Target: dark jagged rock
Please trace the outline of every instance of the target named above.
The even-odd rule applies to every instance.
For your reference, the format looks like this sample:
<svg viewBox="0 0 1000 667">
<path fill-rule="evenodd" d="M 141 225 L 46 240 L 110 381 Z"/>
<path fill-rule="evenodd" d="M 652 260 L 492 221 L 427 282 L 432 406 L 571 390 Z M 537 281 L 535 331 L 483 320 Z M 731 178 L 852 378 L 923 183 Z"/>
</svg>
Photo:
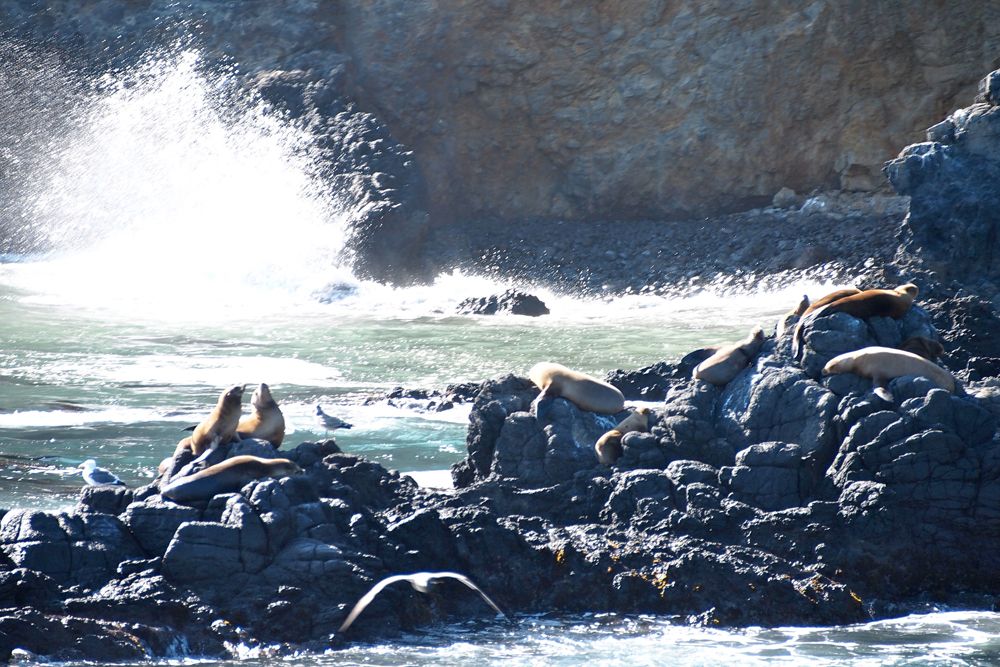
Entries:
<svg viewBox="0 0 1000 667">
<path fill-rule="evenodd" d="M 474 382 L 449 385 L 443 390 L 419 389 L 396 387 L 384 394 L 373 395 L 365 399 L 365 405 L 370 405 L 384 400 L 389 406 L 424 412 L 441 412 L 451 409 L 457 404 L 470 403 L 478 393 L 482 383 Z"/>
<path fill-rule="evenodd" d="M 963 278 L 971 273 L 981 280 L 996 280 L 1000 275 L 1000 195 L 995 186 L 1000 174 L 1000 158 L 997 153 L 1000 119 L 996 98 L 992 92 L 997 76 L 996 71 L 982 81 L 980 101 L 970 107 L 958 110 L 928 131 L 928 141 L 906 147 L 897 158 L 887 163 L 884 170 L 896 192 L 911 197 L 910 210 L 903 224 L 903 251 L 943 278 Z"/>
<path fill-rule="evenodd" d="M 660 362 L 634 371 L 614 370 L 607 374 L 605 381 L 619 389 L 627 400 L 661 401 L 666 393 L 676 380 L 689 378 L 694 367 L 698 362 L 686 365 L 683 361 L 679 364 Z"/>
<path fill-rule="evenodd" d="M 544 303 L 536 296 L 516 290 L 510 289 L 498 295 L 477 298 L 471 297 L 464 300 L 458 304 L 457 309 L 458 314 L 489 315 L 504 313 L 536 317 L 549 314 L 549 310 Z"/>
</svg>

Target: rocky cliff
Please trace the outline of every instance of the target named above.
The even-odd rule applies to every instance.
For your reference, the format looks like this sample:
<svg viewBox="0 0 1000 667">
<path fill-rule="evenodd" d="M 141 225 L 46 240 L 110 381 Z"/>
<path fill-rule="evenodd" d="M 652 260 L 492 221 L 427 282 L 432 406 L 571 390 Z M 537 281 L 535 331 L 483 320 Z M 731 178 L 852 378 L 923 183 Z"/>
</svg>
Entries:
<svg viewBox="0 0 1000 667">
<path fill-rule="evenodd" d="M 86 57 L 92 68 L 129 64 L 147 49 L 182 41 L 203 50 L 210 61 L 236 63 L 249 87 L 316 131 L 327 145 L 331 183 L 357 217 L 355 242 L 373 275 L 397 280 L 429 274 L 419 249 L 430 229 L 480 219 L 585 221 L 665 218 L 716 213 L 768 201 L 784 185 L 801 192 L 820 187 L 869 190 L 882 185 L 881 164 L 974 90 L 977 77 L 993 68 L 1000 43 L 1000 8 L 974 1 L 901 3 L 740 1 L 620 3 L 505 0 L 290 2 L 74 0 L 60 4 L 6 3 L 0 9 L 3 35 Z"/>
<path fill-rule="evenodd" d="M 432 210 L 457 220 L 468 216 L 553 217 L 579 219 L 658 218 L 718 212 L 769 199 L 783 185 L 801 191 L 821 186 L 868 190 L 881 185 L 880 165 L 973 90 L 982 72 L 992 70 L 1000 38 L 997 7 L 978 2 L 918 3 L 721 1 L 628 3 L 519 0 L 453 2 L 345 2 L 340 47 L 351 56 L 351 91 L 380 116 L 417 155 L 429 185 Z"/>
</svg>

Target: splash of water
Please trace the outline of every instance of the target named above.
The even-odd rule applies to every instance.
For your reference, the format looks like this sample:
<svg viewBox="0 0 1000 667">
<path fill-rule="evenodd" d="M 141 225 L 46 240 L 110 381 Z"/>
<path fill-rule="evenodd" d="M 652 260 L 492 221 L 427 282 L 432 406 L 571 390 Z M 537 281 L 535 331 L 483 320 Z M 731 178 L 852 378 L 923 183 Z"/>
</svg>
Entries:
<svg viewBox="0 0 1000 667">
<path fill-rule="evenodd" d="M 344 237 L 343 217 L 318 178 L 312 137 L 241 91 L 232 72 L 206 72 L 196 51 L 188 50 L 150 58 L 130 71 L 105 75 L 73 103 L 70 119 L 41 145 L 49 153 L 28 171 L 20 184 L 40 241 L 54 250 L 45 260 L 17 268 L 21 283 L 54 299 L 79 305 L 129 304 L 129 308 L 169 313 L 262 307 L 271 300 L 310 294 L 333 281 L 351 281 L 349 272 L 336 266 Z"/>
</svg>

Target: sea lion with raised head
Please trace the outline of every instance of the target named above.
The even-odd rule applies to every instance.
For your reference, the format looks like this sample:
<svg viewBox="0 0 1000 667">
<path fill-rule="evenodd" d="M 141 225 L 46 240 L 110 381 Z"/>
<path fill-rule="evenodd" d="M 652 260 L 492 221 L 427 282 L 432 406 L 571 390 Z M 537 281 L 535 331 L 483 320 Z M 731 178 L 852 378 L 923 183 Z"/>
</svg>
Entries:
<svg viewBox="0 0 1000 667">
<path fill-rule="evenodd" d="M 236 431 L 239 438 L 256 438 L 266 440 L 272 444 L 275 448 L 279 448 L 283 440 L 285 432 L 285 423 L 282 412 L 273 397 L 266 383 L 260 383 L 253 393 L 251 399 L 251 405 L 254 411 L 250 416 L 239 421 Z"/>
<path fill-rule="evenodd" d="M 746 339 L 737 343 L 723 346 L 711 356 L 699 364 L 692 373 L 692 377 L 720 386 L 726 385 L 738 374 L 747 367 L 760 350 L 764 342 L 765 338 L 762 328 L 757 326 L 751 332 Z"/>
<path fill-rule="evenodd" d="M 888 382 L 895 378 L 905 376 L 924 376 L 943 389 L 954 393 L 956 388 L 955 378 L 945 369 L 918 355 L 898 349 L 875 346 L 871 346 L 839 355 L 830 360 L 821 371 L 824 376 L 845 373 L 850 373 L 872 379 L 876 395 L 888 401 L 894 400 L 886 387 Z"/>
<path fill-rule="evenodd" d="M 161 490 L 161 496 L 180 502 L 207 500 L 218 494 L 238 492 L 244 485 L 253 480 L 268 477 L 278 478 L 300 473 L 302 469 L 295 463 L 287 459 L 268 459 L 247 455 L 238 455 L 230 458 L 196 473 L 174 479 Z"/>
<path fill-rule="evenodd" d="M 797 306 L 783 315 L 776 325 L 776 337 L 781 337 L 791 324 L 799 319 L 806 311 L 810 306 L 810 301 L 808 295 L 803 295 Z"/>
<path fill-rule="evenodd" d="M 537 419 L 544 418 L 551 406 L 552 401 L 558 397 L 565 398 L 584 410 L 605 414 L 616 414 L 624 409 L 624 396 L 618 389 L 608 383 L 558 364 L 549 362 L 541 362 L 534 365 L 529 371 L 529 379 L 542 390 L 533 403 Z"/>
<path fill-rule="evenodd" d="M 192 435 L 189 440 L 189 446 L 192 452 L 196 457 L 201 455 L 205 450 L 237 439 L 236 430 L 239 423 L 242 409 L 242 397 L 245 385 L 234 385 L 221 394 L 215 407 L 209 416 L 196 426 Z M 187 438 L 177 445 L 180 449 Z"/>
<path fill-rule="evenodd" d="M 890 317 L 896 319 L 903 317 L 910 309 L 919 291 L 916 285 L 908 282 L 893 289 L 870 289 L 837 299 L 822 306 L 800 319 L 795 329 L 792 346 L 794 359 L 800 359 L 803 348 L 804 327 L 818 318 L 842 312 L 860 319 L 867 319 L 873 317 Z"/>
<path fill-rule="evenodd" d="M 648 421 L 651 409 L 644 407 L 638 409 L 623 420 L 613 429 L 603 434 L 595 444 L 595 450 L 600 464 L 610 465 L 616 462 L 623 452 L 621 441 L 626 433 L 636 431 L 647 431 L 649 427 Z"/>
</svg>

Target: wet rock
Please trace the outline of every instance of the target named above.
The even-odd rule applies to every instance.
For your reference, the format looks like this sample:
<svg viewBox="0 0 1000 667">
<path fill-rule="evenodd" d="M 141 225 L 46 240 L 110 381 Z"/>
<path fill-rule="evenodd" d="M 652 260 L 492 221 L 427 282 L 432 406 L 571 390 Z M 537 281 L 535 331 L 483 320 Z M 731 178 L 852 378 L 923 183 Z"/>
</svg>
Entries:
<svg viewBox="0 0 1000 667">
<path fill-rule="evenodd" d="M 770 511 L 799 506 L 808 494 L 808 477 L 805 473 L 801 447 L 797 445 L 778 442 L 769 442 L 753 445 L 739 452 L 736 456 L 735 466 L 721 468 L 720 481 L 731 489 L 736 498 L 751 505 Z"/>
<path fill-rule="evenodd" d="M 823 451 L 833 447 L 832 420 L 839 402 L 833 394 L 798 370 L 761 360 L 758 366 L 759 372 L 742 374 L 727 386 L 721 397 L 719 424 L 728 439 L 741 448 L 762 442 L 779 441 L 798 444 L 805 454 L 818 450 Z"/>
<path fill-rule="evenodd" d="M 680 364 L 661 362 L 633 371 L 615 370 L 607 374 L 604 380 L 622 392 L 626 400 L 661 401 L 665 397 L 666 393 L 676 380 L 688 378 L 697 362 L 693 364 L 685 364 L 683 360 Z"/>
<path fill-rule="evenodd" d="M 93 487 L 85 487 L 82 491 L 75 509 L 78 512 L 89 512 L 118 515 L 133 501 L 133 491 L 120 486 L 95 486 Z"/>
<path fill-rule="evenodd" d="M 142 551 L 131 534 L 117 517 L 99 513 L 71 514 L 21 510 L 14 510 L 6 514 L 0 522 L 0 550 L 13 565 L 42 573 L 60 584 L 88 584 L 108 577 L 115 572 L 120 561 L 143 556 Z"/>
<path fill-rule="evenodd" d="M 457 314 L 491 315 L 502 313 L 535 317 L 548 314 L 550 311 L 538 297 L 516 290 L 507 290 L 501 294 L 478 298 L 468 298 L 459 303 L 456 310 Z"/>
<path fill-rule="evenodd" d="M 1000 163 L 996 149 L 1000 142 L 1000 117 L 995 113 L 997 72 L 993 72 L 980 82 L 980 103 L 952 112 L 945 122 L 951 127 L 946 131 L 934 131 L 934 140 L 908 146 L 893 160 L 886 163 L 884 170 L 895 191 L 911 197 L 910 209 L 903 226 L 905 252 L 920 259 L 920 263 L 943 278 L 960 278 L 973 272 L 977 277 L 995 279 L 999 274 L 992 258 L 998 253 L 997 227 L 1000 222 L 1000 196 L 991 185 L 1000 174 Z"/>
</svg>

